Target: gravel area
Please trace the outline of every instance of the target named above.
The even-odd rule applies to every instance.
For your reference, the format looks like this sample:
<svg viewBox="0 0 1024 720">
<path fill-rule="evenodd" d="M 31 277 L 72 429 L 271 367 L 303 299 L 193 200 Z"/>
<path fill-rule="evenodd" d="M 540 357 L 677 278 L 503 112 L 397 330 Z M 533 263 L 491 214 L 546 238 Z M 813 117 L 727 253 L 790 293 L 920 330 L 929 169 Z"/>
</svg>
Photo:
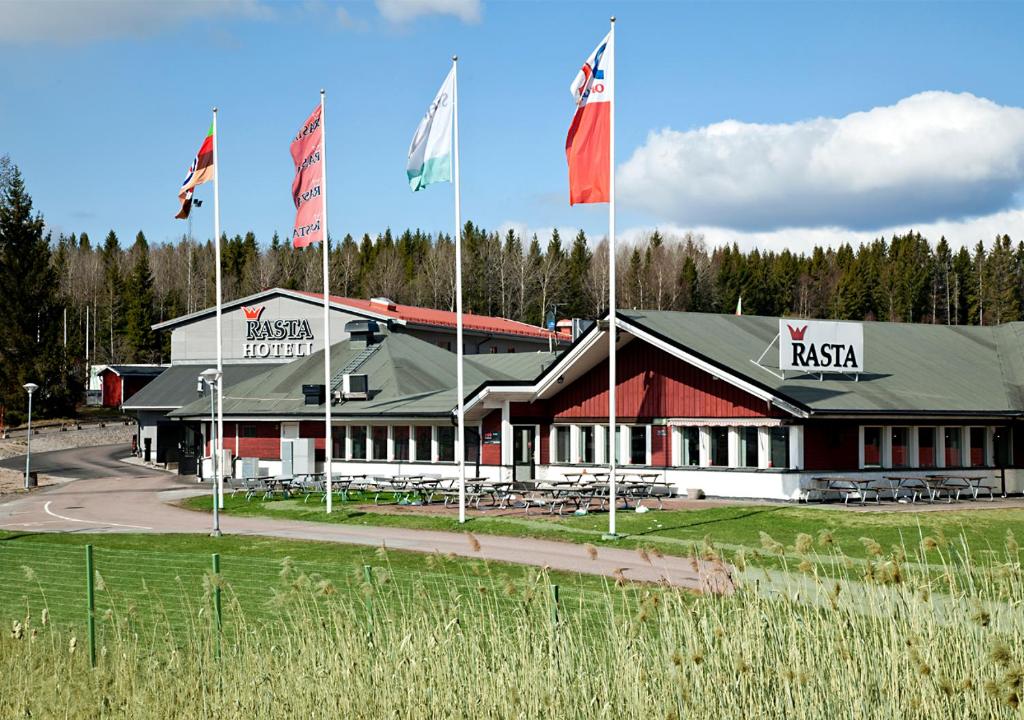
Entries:
<svg viewBox="0 0 1024 720">
<path fill-rule="evenodd" d="M 3 496 L 18 492 L 24 492 L 24 477 L 23 472 L 2 468 L 0 468 L 0 496 Z M 38 475 L 38 486 L 42 487 L 66 481 L 46 475 Z"/>
<path fill-rule="evenodd" d="M 135 432 L 136 425 L 133 423 L 126 425 L 119 423 L 101 427 L 97 425 L 84 426 L 80 429 L 70 429 L 63 431 L 57 428 L 44 428 L 32 436 L 32 445 L 33 453 L 82 447 L 122 443 L 129 443 Z M 7 439 L 0 439 L 0 460 L 26 454 L 26 438 L 22 432 L 15 436 Z"/>
</svg>

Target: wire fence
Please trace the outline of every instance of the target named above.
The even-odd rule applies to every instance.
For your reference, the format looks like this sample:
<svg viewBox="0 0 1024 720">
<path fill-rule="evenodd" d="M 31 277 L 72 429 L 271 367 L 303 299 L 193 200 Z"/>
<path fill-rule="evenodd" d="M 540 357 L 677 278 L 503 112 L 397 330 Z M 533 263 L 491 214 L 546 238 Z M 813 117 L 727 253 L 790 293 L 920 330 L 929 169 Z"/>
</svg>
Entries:
<svg viewBox="0 0 1024 720">
<path fill-rule="evenodd" d="M 624 612 L 636 612 L 643 602 L 643 593 L 632 587 L 609 593 L 613 580 L 601 585 L 558 587 L 542 569 L 513 577 L 493 570 L 486 564 L 454 560 L 437 555 L 423 557 L 423 570 L 392 566 L 384 552 L 373 565 L 229 555 L 166 552 L 36 543 L 0 543 L 0 616 L 7 624 L 45 613 L 47 621 L 89 637 L 93 655 L 117 619 L 143 631 L 187 638 L 206 631 L 229 637 L 240 627 L 252 628 L 256 622 L 281 627 L 279 620 L 287 618 L 296 595 L 334 606 L 358 609 L 351 620 L 371 629 L 378 615 L 383 621 L 408 609 L 450 619 L 468 612 L 499 630 L 515 631 L 525 623 L 558 622 L 570 613 L 576 620 L 599 623 Z"/>
</svg>

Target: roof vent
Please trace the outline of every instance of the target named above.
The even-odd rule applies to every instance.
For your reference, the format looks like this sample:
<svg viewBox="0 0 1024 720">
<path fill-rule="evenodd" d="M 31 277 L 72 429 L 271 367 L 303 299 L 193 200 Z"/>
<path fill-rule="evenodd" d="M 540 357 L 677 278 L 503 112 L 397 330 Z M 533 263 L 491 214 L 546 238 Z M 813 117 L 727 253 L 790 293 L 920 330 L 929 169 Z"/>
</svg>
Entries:
<svg viewBox="0 0 1024 720">
<path fill-rule="evenodd" d="M 345 399 L 368 399 L 369 395 L 368 382 L 368 376 L 365 374 L 344 374 L 342 380 L 342 397 Z"/>
<path fill-rule="evenodd" d="M 325 399 L 325 385 L 321 384 L 305 384 L 301 386 L 304 397 L 305 405 L 319 405 L 324 403 Z"/>
<path fill-rule="evenodd" d="M 370 299 L 370 303 L 372 304 L 384 306 L 387 310 L 391 311 L 395 311 L 397 308 L 396 303 L 392 300 L 388 298 L 384 297 L 375 297 Z"/>
<path fill-rule="evenodd" d="M 376 342 L 375 334 L 379 332 L 379 326 L 377 322 L 373 320 L 353 320 L 346 323 L 344 327 L 345 331 L 355 343 L 362 343 L 368 346 Z"/>
</svg>

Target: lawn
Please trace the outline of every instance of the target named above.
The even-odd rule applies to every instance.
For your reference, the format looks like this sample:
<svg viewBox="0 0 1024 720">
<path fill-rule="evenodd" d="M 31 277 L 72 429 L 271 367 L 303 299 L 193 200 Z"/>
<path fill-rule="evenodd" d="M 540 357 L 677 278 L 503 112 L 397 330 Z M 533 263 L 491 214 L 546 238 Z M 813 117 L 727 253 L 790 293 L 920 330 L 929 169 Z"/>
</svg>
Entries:
<svg viewBox="0 0 1024 720">
<path fill-rule="evenodd" d="M 565 597 L 573 599 L 605 589 L 606 579 L 569 573 L 543 573 L 536 568 L 468 559 L 370 548 L 362 546 L 229 535 L 216 539 L 201 535 L 110 534 L 26 534 L 0 531 L 0 620 L 6 624 L 27 614 L 38 614 L 44 606 L 53 622 L 80 625 L 85 613 L 86 582 L 85 545 L 94 545 L 97 612 L 102 620 L 121 608 L 147 625 L 154 620 L 175 631 L 186 629 L 204 612 L 208 612 L 213 551 L 219 553 L 221 564 L 220 582 L 247 618 L 263 618 L 275 613 L 274 600 L 299 582 L 323 586 L 338 595 L 365 593 L 368 565 L 373 584 L 380 592 L 404 597 L 428 589 L 480 593 L 482 588 L 500 594 L 508 585 L 558 584 Z"/>
<path fill-rule="evenodd" d="M 858 512 L 814 506 L 756 504 L 710 505 L 705 509 L 652 511 L 640 514 L 630 511 L 617 513 L 617 529 L 623 538 L 606 542 L 601 535 L 607 531 L 608 515 L 603 512 L 555 517 L 539 513 L 495 516 L 473 516 L 461 526 L 454 511 L 442 515 L 418 513 L 416 507 L 406 506 L 401 513 L 375 512 L 373 504 L 360 500 L 338 503 L 330 516 L 316 499 L 248 500 L 238 495 L 225 498 L 225 513 L 335 523 L 392 526 L 562 540 L 599 545 L 614 542 L 617 546 L 655 548 L 667 554 L 689 555 L 695 546 L 703 553 L 711 546 L 729 557 L 742 550 L 747 553 L 771 550 L 773 566 L 781 564 L 779 543 L 785 548 L 785 556 L 798 561 L 806 552 L 807 539 L 799 536 L 810 535 L 819 551 L 840 550 L 848 559 L 865 560 L 876 554 L 879 546 L 889 553 L 897 545 L 913 556 L 922 546 L 939 547 L 964 543 L 973 560 L 1002 555 L 1008 532 L 1024 527 L 1024 509 L 988 509 L 984 503 L 931 512 Z M 194 497 L 183 504 L 194 510 L 209 511 L 210 497 Z M 917 560 L 928 561 L 924 553 Z"/>
<path fill-rule="evenodd" d="M 247 720 L 253 718 L 459 719 L 550 718 L 613 720 L 756 718 L 906 718 L 910 719 L 1019 718 L 1024 689 L 1024 586 L 1018 550 L 982 562 L 976 575 L 954 573 L 937 581 L 912 566 L 886 577 L 823 579 L 793 568 L 783 574 L 802 590 L 775 595 L 748 582 L 733 596 L 697 596 L 671 588 L 605 586 L 555 601 L 545 578 L 511 572 L 502 582 L 493 568 L 422 557 L 403 570 L 395 552 L 369 585 L 352 575 L 365 550 L 337 548 L 352 559 L 336 584 L 312 573 L 326 547 L 234 538 L 225 568 L 263 567 L 276 573 L 250 577 L 243 591 L 225 593 L 223 628 L 215 620 L 206 582 L 198 591 L 193 584 L 212 542 L 208 538 L 108 537 L 113 543 L 96 556 L 105 594 L 137 575 L 191 573 L 179 590 L 188 601 L 184 623 L 146 623 L 134 597 L 101 608 L 96 668 L 89 662 L 82 624 L 54 623 L 54 616 L 35 608 L 0 606 L 11 611 L 0 639 L 0 717 L 95 717 Z M 80 539 L 0 539 L 0 559 L 13 548 L 28 552 L 37 569 L 61 562 L 64 551 L 81 556 Z M 82 581 L 80 564 L 64 577 L 69 594 Z M 277 561 L 282 551 L 309 552 L 297 563 Z M 42 573 L 19 569 L 21 584 Z M 132 563 L 113 573 L 117 554 Z"/>
</svg>

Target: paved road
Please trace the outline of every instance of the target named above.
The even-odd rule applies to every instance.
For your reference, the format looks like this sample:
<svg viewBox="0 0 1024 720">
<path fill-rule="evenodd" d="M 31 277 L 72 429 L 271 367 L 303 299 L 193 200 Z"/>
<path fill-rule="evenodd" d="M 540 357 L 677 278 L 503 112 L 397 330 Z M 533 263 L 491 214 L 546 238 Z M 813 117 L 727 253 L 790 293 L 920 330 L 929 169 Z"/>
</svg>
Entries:
<svg viewBox="0 0 1024 720">
<path fill-rule="evenodd" d="M 124 463 L 121 458 L 130 457 L 130 446 L 126 444 L 116 444 L 34 453 L 31 458 L 31 469 L 40 473 L 66 478 L 84 478 L 113 477 L 132 478 L 146 476 L 166 476 L 163 472 Z M 21 455 L 0 461 L 0 467 L 24 471 L 25 456 Z"/>
<path fill-rule="evenodd" d="M 129 465 L 116 459 L 122 454 L 119 445 L 46 453 L 60 458 L 50 462 L 65 469 L 94 476 L 20 495 L 9 496 L 0 503 L 0 529 L 40 532 L 112 532 L 209 533 L 212 515 L 179 508 L 172 502 L 188 495 L 210 491 L 170 474 Z M 636 551 L 601 547 L 593 558 L 584 545 L 526 538 L 480 535 L 474 539 L 464 533 L 319 523 L 255 517 L 223 516 L 222 529 L 225 534 L 263 536 L 345 543 L 429 553 L 437 552 L 507 562 L 642 581 L 661 582 L 697 590 L 728 591 L 732 585 L 726 570 L 720 565 L 676 557 L 642 559 Z"/>
</svg>

